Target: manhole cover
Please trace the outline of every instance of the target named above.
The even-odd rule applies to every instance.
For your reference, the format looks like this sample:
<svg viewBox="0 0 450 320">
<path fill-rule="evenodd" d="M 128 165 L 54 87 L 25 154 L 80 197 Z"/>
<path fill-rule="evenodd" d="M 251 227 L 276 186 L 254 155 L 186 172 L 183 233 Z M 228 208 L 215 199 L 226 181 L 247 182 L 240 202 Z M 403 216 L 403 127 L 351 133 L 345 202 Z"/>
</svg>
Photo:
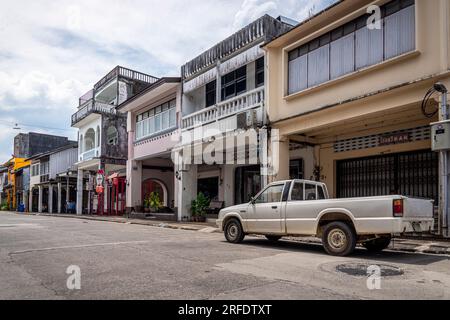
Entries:
<svg viewBox="0 0 450 320">
<path fill-rule="evenodd" d="M 336 271 L 349 275 L 359 277 L 366 277 L 373 273 L 368 271 L 370 266 L 378 266 L 381 270 L 381 276 L 385 277 L 400 276 L 404 274 L 403 270 L 395 266 L 375 264 L 352 263 L 354 264 L 341 264 L 336 267 Z"/>
</svg>

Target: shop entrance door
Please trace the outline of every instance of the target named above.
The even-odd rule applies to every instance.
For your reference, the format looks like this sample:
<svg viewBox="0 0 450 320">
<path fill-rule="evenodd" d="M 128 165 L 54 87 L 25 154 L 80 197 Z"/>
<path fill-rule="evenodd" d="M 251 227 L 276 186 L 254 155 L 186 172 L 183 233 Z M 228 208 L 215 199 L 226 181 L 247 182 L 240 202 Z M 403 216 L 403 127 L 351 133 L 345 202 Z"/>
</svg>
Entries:
<svg viewBox="0 0 450 320">
<path fill-rule="evenodd" d="M 430 150 L 404 153 L 338 161 L 337 164 L 337 198 L 343 198 L 377 196 L 396 194 L 407 196 L 431 199 L 435 200 L 435 205 L 438 205 L 439 172 L 438 169 L 438 154 Z"/>
</svg>

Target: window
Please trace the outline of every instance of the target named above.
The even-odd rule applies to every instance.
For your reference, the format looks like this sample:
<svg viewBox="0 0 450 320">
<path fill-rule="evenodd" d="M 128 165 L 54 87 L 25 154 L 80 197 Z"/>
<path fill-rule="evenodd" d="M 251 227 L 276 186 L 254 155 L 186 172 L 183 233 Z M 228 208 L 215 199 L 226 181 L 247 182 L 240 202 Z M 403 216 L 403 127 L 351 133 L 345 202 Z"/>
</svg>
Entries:
<svg viewBox="0 0 450 320">
<path fill-rule="evenodd" d="M 256 201 L 256 203 L 267 203 L 280 202 L 284 186 L 284 184 L 282 184 L 278 185 L 270 186 L 259 195 Z"/>
<path fill-rule="evenodd" d="M 265 79 L 265 72 L 264 57 L 262 57 L 255 61 L 255 87 L 257 88 L 264 85 Z"/>
<path fill-rule="evenodd" d="M 118 133 L 117 129 L 113 126 L 109 126 L 106 133 L 107 133 L 107 144 L 110 145 L 117 145 L 118 143 Z"/>
<path fill-rule="evenodd" d="M 291 196 L 291 200 L 294 201 L 303 201 L 304 199 L 304 184 L 300 182 L 296 182 L 293 187 L 292 189 Z"/>
<path fill-rule="evenodd" d="M 221 96 L 222 101 L 236 96 L 246 91 L 247 89 L 247 77 L 246 79 L 247 71 L 247 65 L 229 73 L 222 77 Z"/>
<path fill-rule="evenodd" d="M 217 85 L 217 81 L 215 80 L 207 84 L 206 85 L 206 108 L 212 106 L 216 104 L 216 95 L 217 95 L 216 91 Z"/>
<path fill-rule="evenodd" d="M 305 184 L 305 200 L 309 201 L 318 199 L 317 198 L 316 195 L 316 185 L 312 184 Z"/>
<path fill-rule="evenodd" d="M 174 99 L 156 107 L 137 116 L 136 119 L 136 139 L 140 139 L 151 136 L 170 129 L 176 127 L 177 122 L 176 113 L 176 100 Z"/>
<path fill-rule="evenodd" d="M 40 164 L 33 164 L 31 167 L 31 175 L 32 177 L 39 176 L 40 174 Z"/>
<path fill-rule="evenodd" d="M 84 152 L 87 152 L 94 149 L 95 147 L 95 133 L 94 129 L 91 128 L 86 131 L 84 139 L 85 140 L 84 145 Z"/>
<path fill-rule="evenodd" d="M 304 166 L 303 159 L 298 159 L 300 160 L 291 160 L 290 162 L 290 166 L 289 170 L 290 174 L 290 179 L 303 179 L 304 177 L 304 172 L 303 174 L 304 168 L 303 170 Z"/>
<path fill-rule="evenodd" d="M 40 162 L 40 167 L 38 175 L 45 175 L 49 174 L 49 162 L 42 162 L 41 164 Z"/>
<path fill-rule="evenodd" d="M 382 18 L 381 29 L 368 30 L 367 26 L 368 14 L 364 15 L 340 27 L 289 52 L 288 57 L 288 93 L 291 94 L 320 84 L 411 51 L 415 49 L 415 0 L 393 0 L 381 7 Z"/>
</svg>

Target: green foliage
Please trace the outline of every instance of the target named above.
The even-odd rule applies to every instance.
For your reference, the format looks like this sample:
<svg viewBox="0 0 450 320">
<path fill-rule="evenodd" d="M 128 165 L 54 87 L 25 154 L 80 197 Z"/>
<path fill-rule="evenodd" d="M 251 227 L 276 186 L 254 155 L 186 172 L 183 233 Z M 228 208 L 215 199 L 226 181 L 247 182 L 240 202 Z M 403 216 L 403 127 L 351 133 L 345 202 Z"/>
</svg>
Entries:
<svg viewBox="0 0 450 320">
<path fill-rule="evenodd" d="M 191 211 L 193 216 L 206 216 L 206 211 L 210 204 L 210 200 L 202 193 L 200 192 L 197 196 L 197 198 L 192 201 L 191 206 Z"/>
<path fill-rule="evenodd" d="M 2 206 L 1 204 L 0 210 L 3 211 L 7 211 L 9 209 L 7 204 L 3 204 Z"/>
<path fill-rule="evenodd" d="M 149 201 L 149 207 L 154 210 L 156 211 L 160 209 L 162 207 L 162 203 L 160 199 L 159 194 L 155 192 L 153 192 L 150 194 Z"/>
</svg>

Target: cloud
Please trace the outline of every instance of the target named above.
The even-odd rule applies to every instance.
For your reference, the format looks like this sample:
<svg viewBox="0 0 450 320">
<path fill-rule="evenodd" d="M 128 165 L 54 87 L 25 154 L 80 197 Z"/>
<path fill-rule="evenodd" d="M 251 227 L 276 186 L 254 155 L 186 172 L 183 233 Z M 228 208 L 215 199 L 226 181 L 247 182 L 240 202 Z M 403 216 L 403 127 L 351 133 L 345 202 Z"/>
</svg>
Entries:
<svg viewBox="0 0 450 320">
<path fill-rule="evenodd" d="M 32 125 L 32 127 L 21 126 L 22 132 L 43 130 L 42 127 L 60 128 L 65 130 L 44 130 L 49 134 L 68 135 L 71 139 L 76 139 L 76 130 L 70 128 L 70 115 L 76 111 L 79 97 L 90 89 L 96 82 L 117 64 L 157 76 L 179 76 L 181 65 L 228 36 L 239 28 L 266 13 L 275 17 L 281 14 L 299 20 L 306 16 L 313 3 L 319 8 L 324 6 L 329 0 L 269 0 L 216 0 L 212 1 L 196 0 L 131 0 L 127 1 L 113 0 L 79 0 L 75 2 L 71 0 L 42 0 L 38 1 L 3 1 L 0 15 L 0 120 L 8 119 L 12 121 L 0 123 L 0 163 L 11 153 L 13 136 L 19 132 L 12 129 L 15 123 Z"/>
</svg>

